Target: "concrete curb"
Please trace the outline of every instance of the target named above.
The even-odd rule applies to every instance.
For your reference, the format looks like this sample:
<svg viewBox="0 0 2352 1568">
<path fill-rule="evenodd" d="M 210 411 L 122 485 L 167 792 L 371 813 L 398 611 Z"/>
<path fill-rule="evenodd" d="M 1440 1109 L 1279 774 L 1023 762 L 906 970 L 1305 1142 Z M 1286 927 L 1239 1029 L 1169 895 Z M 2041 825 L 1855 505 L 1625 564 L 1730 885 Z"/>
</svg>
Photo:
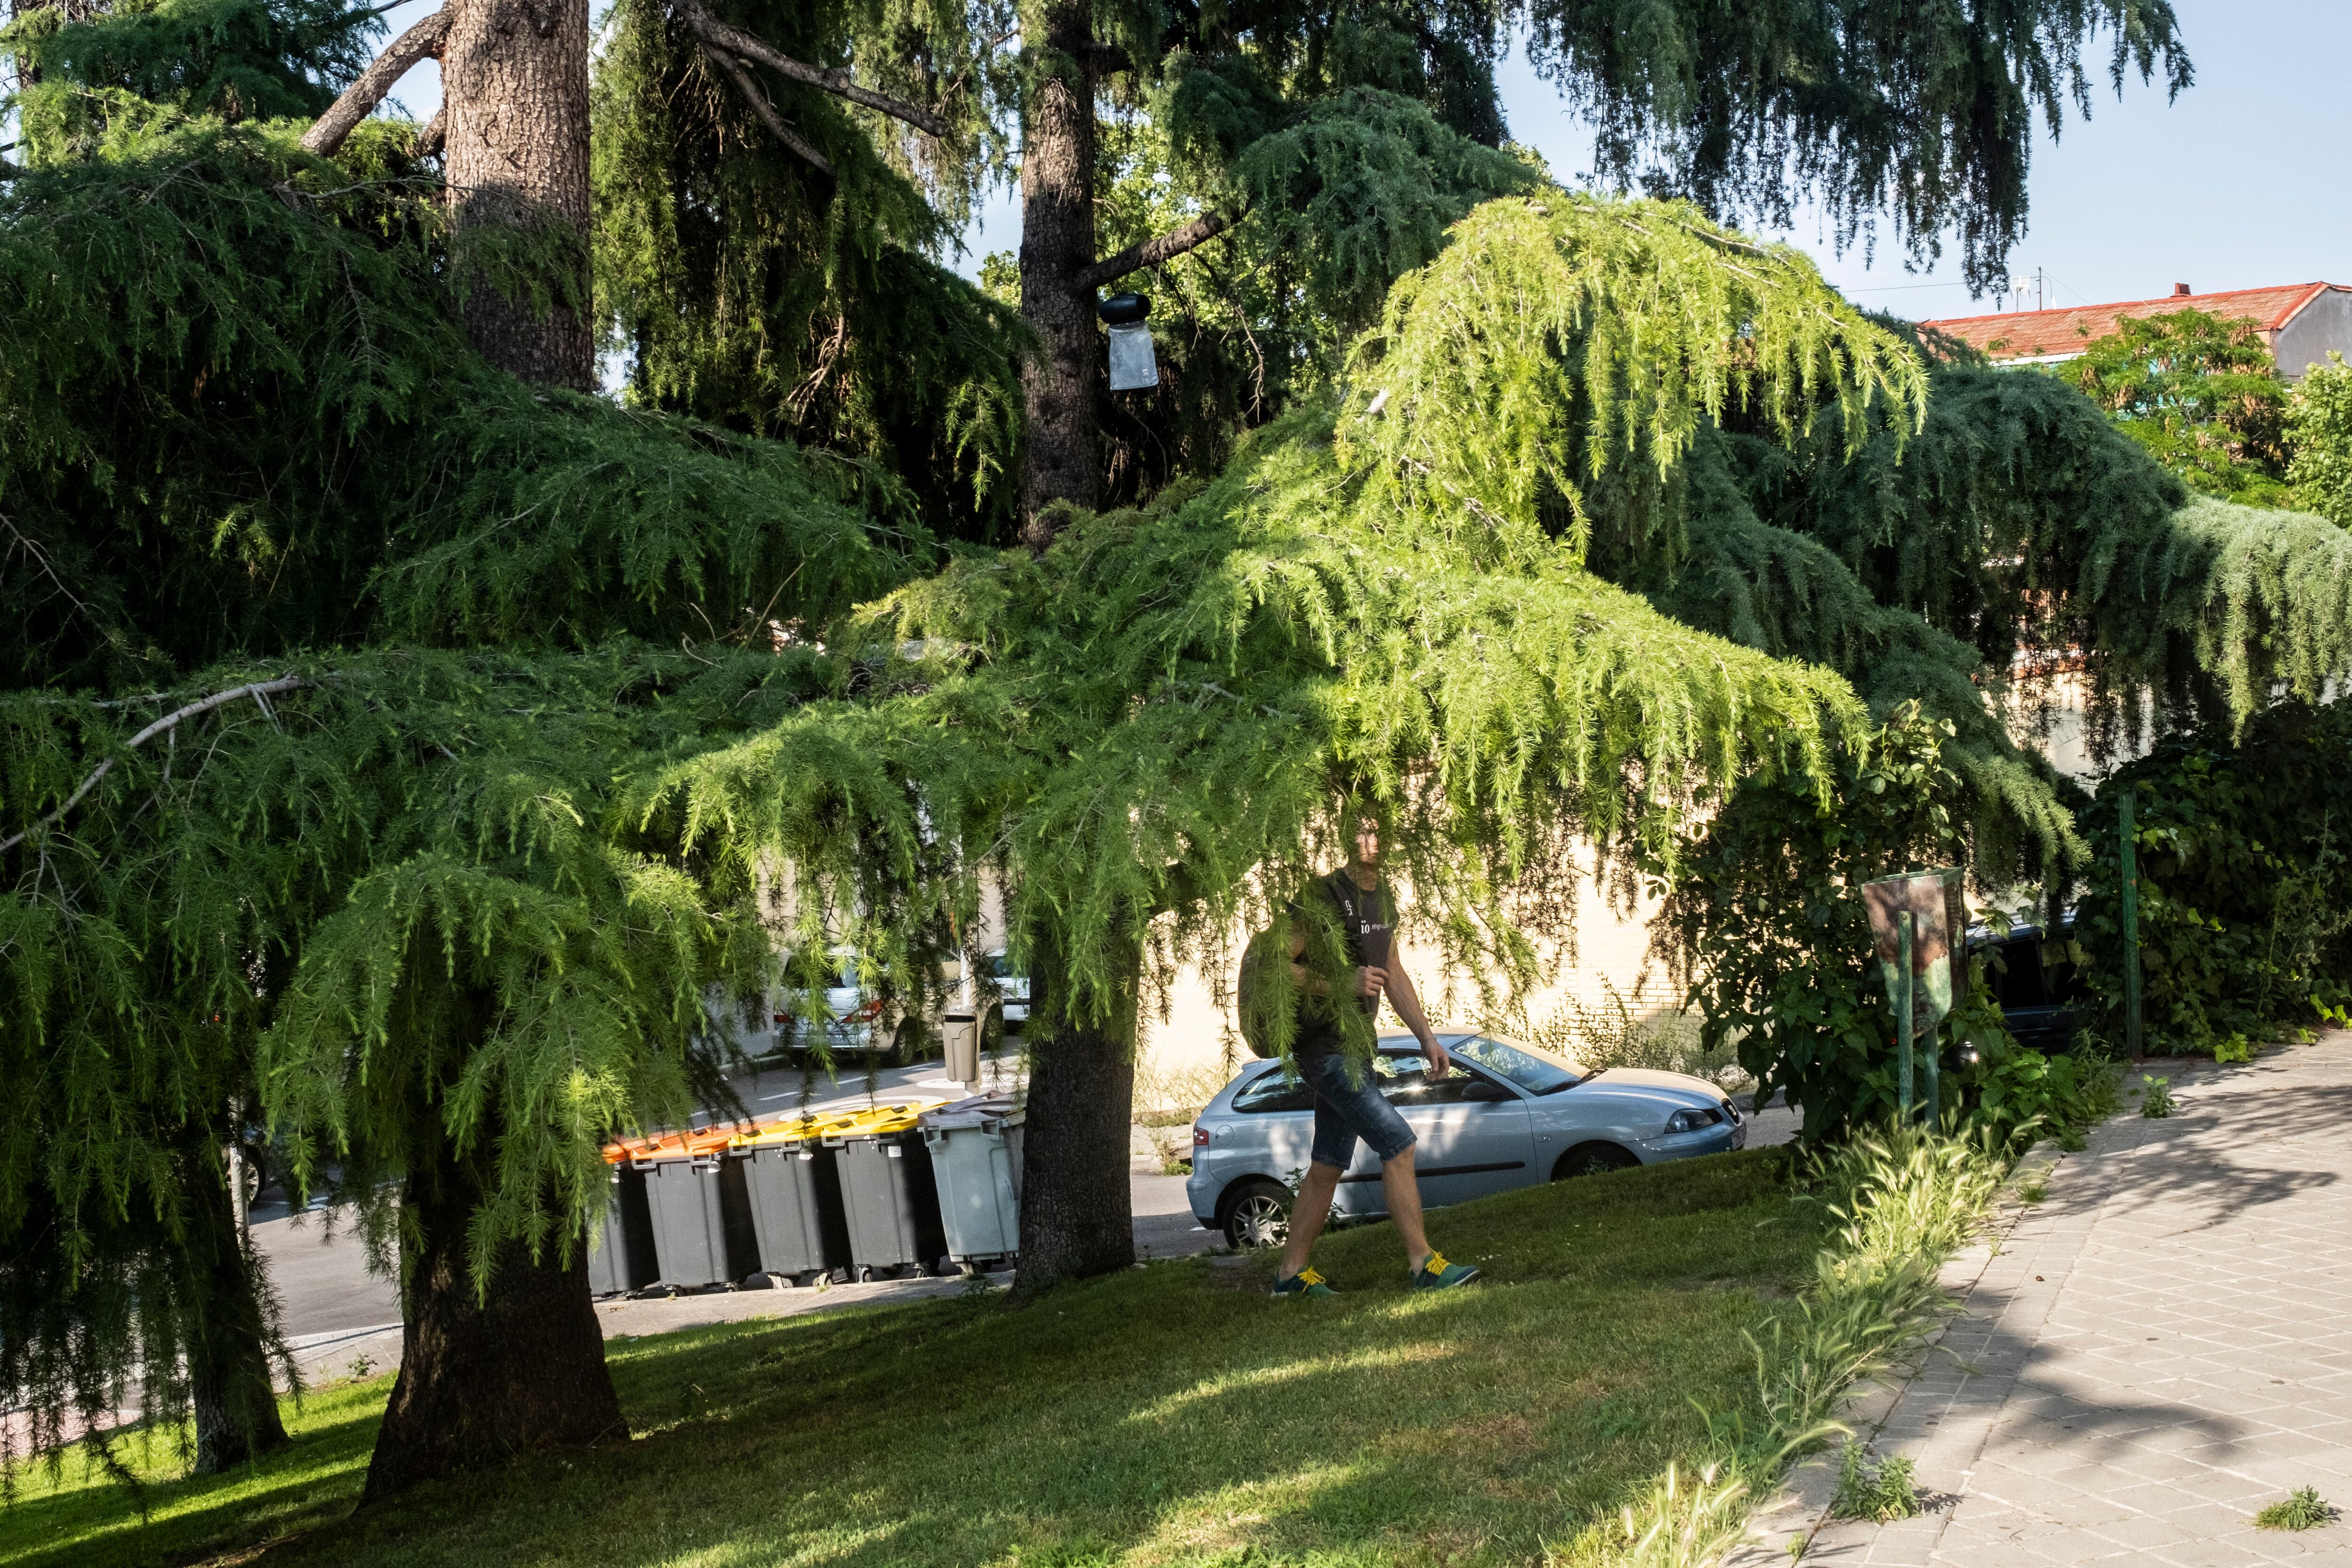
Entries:
<svg viewBox="0 0 2352 1568">
<path fill-rule="evenodd" d="M 1985 1238 L 1944 1263 L 1937 1280 L 1952 1303 L 1937 1328 L 1914 1344 L 1894 1368 L 1860 1384 L 1847 1397 L 1836 1416 L 1865 1447 L 1873 1443 L 1953 1324 L 1963 1314 L 1987 1267 L 2030 1206 L 2014 1196 L 2020 1179 L 2030 1172 L 2052 1183 L 2068 1157 L 2046 1140 L 2036 1144 L 2018 1160 L 1989 1221 Z M 1840 1450 L 1834 1447 L 1800 1461 L 1782 1479 L 1779 1491 L 1748 1517 L 1748 1538 L 1725 1556 L 1721 1568 L 1769 1568 L 1801 1561 L 1829 1521 L 1839 1473 Z"/>
</svg>

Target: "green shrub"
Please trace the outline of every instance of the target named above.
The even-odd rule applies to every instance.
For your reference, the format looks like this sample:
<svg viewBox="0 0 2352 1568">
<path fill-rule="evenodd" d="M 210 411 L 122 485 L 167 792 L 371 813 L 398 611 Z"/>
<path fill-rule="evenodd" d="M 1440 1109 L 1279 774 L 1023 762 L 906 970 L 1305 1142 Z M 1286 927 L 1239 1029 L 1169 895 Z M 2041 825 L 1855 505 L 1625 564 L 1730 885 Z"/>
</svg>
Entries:
<svg viewBox="0 0 2352 1568">
<path fill-rule="evenodd" d="M 2315 708 L 2290 702 L 2257 717 L 2236 741 L 2219 727 L 2166 739 L 2148 756 L 2119 769 L 2101 789 L 2083 825 L 2095 855 L 2075 924 L 2105 1035 L 2123 1034 L 2117 804 L 2124 791 L 2134 791 L 2145 1047 L 2151 1053 L 2213 1055 L 2245 1060 L 2252 1040 L 2271 1037 L 2284 1026 L 2341 1016 L 2352 996 L 2352 808 L 2342 781 L 2352 773 L 2352 704 Z"/>
</svg>

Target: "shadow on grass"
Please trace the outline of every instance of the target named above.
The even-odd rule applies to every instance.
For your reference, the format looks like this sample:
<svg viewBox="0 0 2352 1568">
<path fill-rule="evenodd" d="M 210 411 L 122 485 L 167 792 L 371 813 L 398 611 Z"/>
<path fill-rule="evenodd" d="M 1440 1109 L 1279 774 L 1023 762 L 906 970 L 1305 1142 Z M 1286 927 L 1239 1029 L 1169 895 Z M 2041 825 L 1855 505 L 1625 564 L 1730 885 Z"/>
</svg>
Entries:
<svg viewBox="0 0 2352 1568">
<path fill-rule="evenodd" d="M 285 1414 L 292 1441 L 289 1447 L 228 1475 L 195 1477 L 181 1475 L 179 1447 L 168 1435 L 152 1434 L 125 1443 L 122 1455 L 146 1483 L 136 1491 L 97 1475 L 78 1450 L 66 1459 L 63 1475 L 56 1483 L 38 1467 L 21 1479 L 16 1500 L 0 1511 L 0 1564 L 20 1568 L 88 1568 L 100 1563 L 173 1563 L 198 1560 L 279 1537 L 298 1535 L 342 1518 L 356 1501 L 390 1384 L 389 1377 L 313 1391 L 298 1412 L 289 1404 Z"/>
<path fill-rule="evenodd" d="M 1605 1510 L 1702 1435 L 1692 1395 L 1726 1407 L 1752 1394 L 1750 1354 L 1740 1332 L 1808 1268 L 1822 1231 L 1817 1208 L 1788 1195 L 1778 1152 L 1599 1176 L 1489 1200 L 1433 1215 L 1433 1238 L 1453 1257 L 1487 1268 L 1488 1284 L 1440 1297 L 1410 1293 L 1393 1230 L 1375 1225 L 1330 1237 L 1318 1261 L 1345 1293 L 1336 1302 L 1270 1302 L 1257 1260 L 1160 1262 L 1016 1303 L 992 1295 L 706 1330 L 614 1343 L 613 1372 L 639 1438 L 623 1449 L 554 1458 L 429 1488 L 267 1552 L 269 1563 L 730 1565 L 1172 1563 L 1524 1563 Z M 1214 1289 L 1236 1271 L 1259 1273 L 1258 1289 Z M 152 1561 L 102 1552 L 75 1559 L 90 1564 Z"/>
</svg>

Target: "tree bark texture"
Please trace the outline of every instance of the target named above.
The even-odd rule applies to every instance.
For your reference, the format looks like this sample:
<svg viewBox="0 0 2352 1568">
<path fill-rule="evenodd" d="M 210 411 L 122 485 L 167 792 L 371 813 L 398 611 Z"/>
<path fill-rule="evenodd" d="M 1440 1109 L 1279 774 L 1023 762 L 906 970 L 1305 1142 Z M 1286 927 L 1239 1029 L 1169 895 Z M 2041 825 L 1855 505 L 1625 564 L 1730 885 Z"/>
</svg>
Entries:
<svg viewBox="0 0 2352 1568">
<path fill-rule="evenodd" d="M 1136 1005 L 1141 984 L 1141 954 L 1133 955 L 1118 1015 L 1107 1023 L 1076 1025 L 1067 1017 L 1068 991 L 1056 953 L 1042 942 L 1033 951 L 1032 1030 L 1044 1019 L 1030 1066 L 1016 1287 L 1025 1293 L 1066 1279 L 1101 1275 L 1135 1263 L 1129 1142 L 1132 1112 Z M 1034 991 L 1042 984 L 1042 1007 Z"/>
<path fill-rule="evenodd" d="M 289 1440 L 278 1412 L 269 1354 L 274 1314 L 263 1297 L 268 1288 L 250 1251 L 249 1238 L 237 1225 L 228 1190 L 215 1172 L 200 1171 L 192 1184 L 192 1199 L 185 1258 L 196 1321 L 188 1349 L 190 1391 L 196 1430 L 195 1471 L 208 1475 L 236 1468 L 283 1446 Z M 216 1150 L 198 1150 L 194 1159 L 218 1165 Z"/>
<path fill-rule="evenodd" d="M 404 1183 L 404 1356 L 372 1458 L 362 1502 L 372 1502 L 453 1472 L 499 1465 L 527 1454 L 625 1441 L 628 1433 L 608 1371 L 589 1285 L 585 1237 L 576 1242 L 569 1268 L 548 1257 L 535 1263 L 519 1242 L 505 1247 L 485 1295 L 478 1297 L 467 1266 L 467 1230 L 482 1192 L 465 1163 L 444 1155 Z"/>
<path fill-rule="evenodd" d="M 446 120 L 444 156 L 462 257 L 470 237 L 489 272 L 475 278 L 465 297 L 465 321 L 472 342 L 489 361 L 526 379 L 590 392 L 595 385 L 593 335 L 588 319 L 589 155 L 588 0 L 452 0 L 450 23 L 442 47 Z M 538 270 L 552 300 L 533 300 L 528 289 L 518 289 L 484 239 L 518 237 L 549 248 L 551 258 Z"/>
<path fill-rule="evenodd" d="M 1098 151 L 1095 100 L 1098 71 L 1088 6 L 1060 1 L 1046 13 L 1045 52 L 1060 71 L 1039 81 L 1027 124 L 1021 175 L 1024 227 L 1020 257 L 1023 315 L 1040 338 L 1024 369 L 1029 449 L 1024 495 L 1024 542 L 1039 551 L 1050 542 L 1054 524 L 1038 514 L 1058 500 L 1091 509 L 1098 494 L 1097 382 L 1105 373 L 1093 291 L 1079 277 L 1097 259 L 1093 180 Z"/>
</svg>

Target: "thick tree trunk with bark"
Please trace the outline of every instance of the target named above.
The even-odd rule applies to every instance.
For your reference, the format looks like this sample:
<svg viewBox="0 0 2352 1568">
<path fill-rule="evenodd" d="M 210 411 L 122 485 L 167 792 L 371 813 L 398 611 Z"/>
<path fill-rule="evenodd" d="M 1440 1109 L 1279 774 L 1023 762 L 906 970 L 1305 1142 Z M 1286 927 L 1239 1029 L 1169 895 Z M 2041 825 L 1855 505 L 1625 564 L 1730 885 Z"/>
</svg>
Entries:
<svg viewBox="0 0 2352 1568">
<path fill-rule="evenodd" d="M 1041 340 L 1024 368 L 1029 458 L 1024 494 L 1024 542 L 1039 550 L 1051 541 L 1052 526 L 1037 515 L 1056 500 L 1092 508 L 1099 485 L 1096 400 L 1098 377 L 1104 374 L 1102 339 L 1097 324 L 1094 292 L 1079 277 L 1097 259 L 1093 182 L 1097 153 L 1096 54 L 1089 7 L 1063 1 L 1048 10 L 1045 46 L 1063 73 L 1039 81 L 1028 118 L 1021 176 L 1024 226 L 1020 257 L 1023 315 Z"/>
<path fill-rule="evenodd" d="M 586 1238 L 577 1241 L 568 1268 L 549 1257 L 534 1262 L 520 1243 L 506 1246 L 484 1295 L 478 1296 L 468 1268 L 467 1228 L 481 1201 L 481 1188 L 467 1163 L 444 1155 L 404 1184 L 404 1357 L 372 1459 L 362 1500 L 370 1503 L 427 1479 L 553 1449 L 625 1441 L 628 1433 L 608 1371 L 588 1280 Z"/>
<path fill-rule="evenodd" d="M 464 295 L 468 335 L 488 360 L 527 379 L 586 391 L 595 387 L 593 337 L 588 318 L 589 163 L 588 0 L 455 0 L 443 49 L 445 170 L 455 207 L 461 262 L 481 269 Z M 518 245 L 533 252 L 528 278 L 516 279 L 511 258 Z M 551 298 L 533 300 L 533 280 Z"/>
<path fill-rule="evenodd" d="M 199 1317 L 189 1343 L 190 1388 L 196 1431 L 196 1472 L 209 1474 L 236 1468 L 285 1445 L 289 1440 L 279 1414 L 271 1376 L 272 1313 L 264 1298 L 268 1288 L 236 1219 L 226 1186 L 211 1172 L 200 1172 L 190 1184 L 193 1200 L 184 1259 L 191 1275 L 191 1299 Z M 217 1165 L 216 1151 L 200 1150 L 194 1158 Z"/>
<path fill-rule="evenodd" d="M 1141 980 L 1140 954 L 1126 966 L 1128 982 L 1118 1016 L 1106 1023 L 1076 1025 L 1067 1017 L 1068 993 L 1058 955 L 1041 942 L 1033 955 L 1032 1028 L 1041 1036 L 1033 1056 L 1028 1092 L 1017 1287 L 1026 1293 L 1066 1279 L 1097 1275 L 1131 1266 L 1135 1260 L 1129 1146 L 1133 1099 L 1135 1021 Z"/>
</svg>

